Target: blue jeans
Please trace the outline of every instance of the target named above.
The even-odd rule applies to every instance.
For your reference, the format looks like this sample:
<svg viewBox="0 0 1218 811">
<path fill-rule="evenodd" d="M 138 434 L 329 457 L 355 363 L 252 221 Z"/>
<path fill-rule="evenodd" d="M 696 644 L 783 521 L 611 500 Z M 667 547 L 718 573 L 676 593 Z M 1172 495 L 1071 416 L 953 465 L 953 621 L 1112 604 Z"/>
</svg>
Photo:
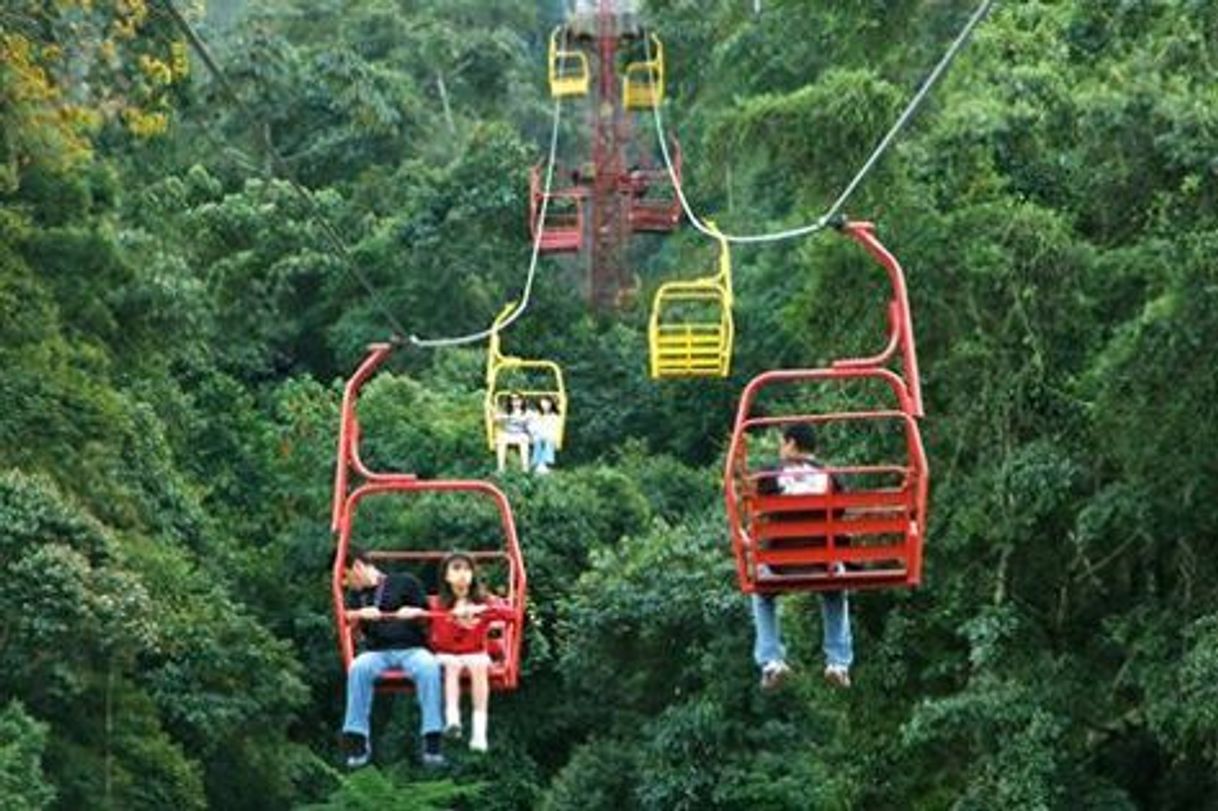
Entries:
<svg viewBox="0 0 1218 811">
<path fill-rule="evenodd" d="M 355 657 L 348 672 L 346 711 L 343 732 L 354 733 L 369 737 L 369 720 L 377 675 L 387 670 L 402 669 L 412 678 L 421 713 L 421 732 L 425 734 L 442 731 L 441 688 L 440 667 L 433 654 L 425 648 L 407 648 L 364 652 Z"/>
<path fill-rule="evenodd" d="M 848 596 L 844 591 L 821 593 L 821 607 L 823 630 L 823 648 L 826 664 L 849 667 L 853 660 L 853 646 L 849 618 Z M 754 660 L 761 668 L 769 661 L 785 661 L 785 649 L 782 643 L 775 596 L 771 595 L 755 595 L 751 596 L 755 630 Z"/>
<path fill-rule="evenodd" d="M 553 465 L 555 461 L 555 443 L 551 440 L 539 438 L 534 438 L 532 446 L 532 467 L 536 467 L 542 464 L 549 466 Z"/>
</svg>

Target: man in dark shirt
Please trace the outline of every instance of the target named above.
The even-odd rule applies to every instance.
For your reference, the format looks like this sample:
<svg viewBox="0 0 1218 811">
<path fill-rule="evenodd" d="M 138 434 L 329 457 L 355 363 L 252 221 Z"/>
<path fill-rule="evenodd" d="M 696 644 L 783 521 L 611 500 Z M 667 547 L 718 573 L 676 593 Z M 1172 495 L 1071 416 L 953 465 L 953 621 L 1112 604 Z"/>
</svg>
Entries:
<svg viewBox="0 0 1218 811">
<path fill-rule="evenodd" d="M 758 491 L 764 495 L 799 495 L 826 494 L 840 488 L 840 483 L 814 457 L 816 439 L 813 427 L 804 423 L 787 426 L 782 435 L 779 464 L 773 475 L 758 479 Z M 835 686 L 847 687 L 851 684 L 849 670 L 853 660 L 853 647 L 847 594 L 841 590 L 821 593 L 823 647 L 826 663 L 824 674 L 826 681 Z M 790 673 L 790 666 L 786 663 L 774 595 L 752 594 L 752 603 L 755 631 L 754 659 L 761 671 L 761 688 L 768 690 L 777 688 Z M 819 514 L 787 513 L 788 520 L 814 520 L 824 518 Z M 773 574 L 784 574 L 776 566 Z"/>
<path fill-rule="evenodd" d="M 347 608 L 356 611 L 363 630 L 362 650 L 352 661 L 347 677 L 346 711 L 343 734 L 348 766 L 354 769 L 367 764 L 371 755 L 369 720 L 376 679 L 384 671 L 396 669 L 404 671 L 412 679 L 420 709 L 423 740 L 423 764 L 428 767 L 443 767 L 445 761 L 440 749 L 442 725 L 442 696 L 439 664 L 426 646 L 427 636 L 423 618 L 426 611 L 426 594 L 418 579 L 407 573 L 386 574 L 378 569 L 364 550 L 350 549 L 346 563 L 348 586 L 352 589 L 347 598 Z"/>
</svg>

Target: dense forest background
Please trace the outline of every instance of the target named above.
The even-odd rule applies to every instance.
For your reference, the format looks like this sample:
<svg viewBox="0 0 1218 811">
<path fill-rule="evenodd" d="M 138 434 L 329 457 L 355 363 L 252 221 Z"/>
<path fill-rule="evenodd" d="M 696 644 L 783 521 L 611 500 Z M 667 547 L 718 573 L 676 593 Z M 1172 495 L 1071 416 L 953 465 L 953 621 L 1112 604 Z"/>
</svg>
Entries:
<svg viewBox="0 0 1218 811">
<path fill-rule="evenodd" d="M 335 766 L 342 683 L 328 607 L 328 503 L 340 387 L 367 344 L 390 334 L 381 306 L 422 336 L 477 330 L 521 290 L 529 254 L 525 217 L 528 166 L 543 157 L 551 110 L 544 86 L 545 40 L 562 4 L 506 0 L 237 0 L 185 3 L 242 102 L 234 103 L 190 54 L 163 8 L 152 0 L 7 0 L 0 15 L 0 807 L 8 809 L 532 808 L 559 809 L 1193 809 L 1218 807 L 1218 373 L 1218 2 L 1211 0 L 1000 2 L 912 126 L 847 208 L 875 222 L 908 271 L 926 398 L 924 432 L 934 479 L 924 588 L 855 598 L 855 688 L 833 693 L 819 680 L 819 617 L 807 597 L 783 604 L 798 677 L 776 696 L 757 691 L 747 600 L 736 591 L 718 478 L 736 395 L 752 373 L 873 350 L 883 322 L 884 279 L 854 245 L 830 232 L 792 243 L 735 249 L 738 340 L 732 379 L 655 385 L 646 378 L 646 295 L 620 314 L 590 314 L 568 262 L 543 260 L 533 306 L 503 339 L 511 351 L 561 361 L 572 392 L 568 447 L 551 477 L 502 476 L 517 513 L 532 584 L 523 689 L 494 699 L 489 759 L 449 747 L 454 766 L 441 780 L 416 768 L 413 702 L 380 702 L 376 766 L 347 776 Z M 668 49 L 667 122 L 684 143 L 690 199 L 728 231 L 760 231 L 813 220 L 839 192 L 972 10 L 966 0 L 763 0 L 649 0 L 645 11 Z M 480 424 L 483 347 L 404 353 L 368 388 L 363 422 L 378 463 L 428 474 L 491 475 Z M 641 242 L 635 259 L 644 286 L 709 270 L 714 248 L 688 229 Z M 380 290 L 378 304 L 354 278 L 353 264 Z M 563 143 L 574 143 L 581 113 L 567 115 Z M 336 254 L 325 229 L 341 234 L 350 253 Z M 649 150 L 656 137 L 644 120 L 636 134 Z M 294 191 L 283 170 L 312 193 L 312 205 Z"/>
</svg>

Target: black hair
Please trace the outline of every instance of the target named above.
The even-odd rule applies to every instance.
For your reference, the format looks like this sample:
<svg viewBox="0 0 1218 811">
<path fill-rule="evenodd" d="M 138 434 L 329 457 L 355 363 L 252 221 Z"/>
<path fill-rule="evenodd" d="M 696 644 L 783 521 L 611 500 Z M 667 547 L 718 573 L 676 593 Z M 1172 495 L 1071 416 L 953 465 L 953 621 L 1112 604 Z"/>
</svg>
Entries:
<svg viewBox="0 0 1218 811">
<path fill-rule="evenodd" d="M 347 549 L 345 560 L 343 560 L 343 569 L 350 569 L 356 561 L 366 564 L 372 564 L 372 558 L 369 551 L 361 547 L 354 545 L 349 545 Z M 338 554 L 338 550 L 336 547 L 332 560 L 332 564 L 337 562 Z"/>
<path fill-rule="evenodd" d="M 792 442 L 799 451 L 810 454 L 816 451 L 816 432 L 812 425 L 804 423 L 799 423 L 786 426 L 782 435 L 784 440 Z"/>
<path fill-rule="evenodd" d="M 452 563 L 458 561 L 464 561 L 469 567 L 472 573 L 469 595 L 470 600 L 478 603 L 485 601 L 485 590 L 480 578 L 477 565 L 473 557 L 469 553 L 459 551 L 448 554 L 441 562 L 439 568 L 439 580 L 438 587 L 441 604 L 447 609 L 451 609 L 456 601 L 456 597 L 447 581 L 446 573 Z"/>
</svg>

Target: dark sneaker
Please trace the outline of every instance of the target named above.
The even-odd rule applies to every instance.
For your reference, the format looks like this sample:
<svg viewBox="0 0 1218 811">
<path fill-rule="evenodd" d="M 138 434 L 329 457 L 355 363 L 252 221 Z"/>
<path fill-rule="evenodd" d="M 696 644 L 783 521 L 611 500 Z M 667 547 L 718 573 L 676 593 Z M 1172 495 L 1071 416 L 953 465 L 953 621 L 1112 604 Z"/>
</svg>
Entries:
<svg viewBox="0 0 1218 811">
<path fill-rule="evenodd" d="M 765 664 L 762 669 L 760 686 L 763 691 L 772 691 L 778 689 L 785 681 L 791 672 L 790 667 L 784 662 L 780 660 L 773 660 Z"/>
<path fill-rule="evenodd" d="M 343 732 L 342 737 L 342 747 L 346 765 L 350 769 L 358 769 L 368 764 L 371 756 L 370 747 L 366 736 L 356 733 Z"/>
<path fill-rule="evenodd" d="M 444 736 L 450 739 L 460 739 L 462 736 L 463 729 L 460 723 L 449 723 L 444 730 Z"/>
<path fill-rule="evenodd" d="M 842 688 L 847 688 L 851 687 L 851 680 L 848 667 L 841 665 L 827 665 L 824 671 L 824 679 L 831 685 Z"/>
</svg>

